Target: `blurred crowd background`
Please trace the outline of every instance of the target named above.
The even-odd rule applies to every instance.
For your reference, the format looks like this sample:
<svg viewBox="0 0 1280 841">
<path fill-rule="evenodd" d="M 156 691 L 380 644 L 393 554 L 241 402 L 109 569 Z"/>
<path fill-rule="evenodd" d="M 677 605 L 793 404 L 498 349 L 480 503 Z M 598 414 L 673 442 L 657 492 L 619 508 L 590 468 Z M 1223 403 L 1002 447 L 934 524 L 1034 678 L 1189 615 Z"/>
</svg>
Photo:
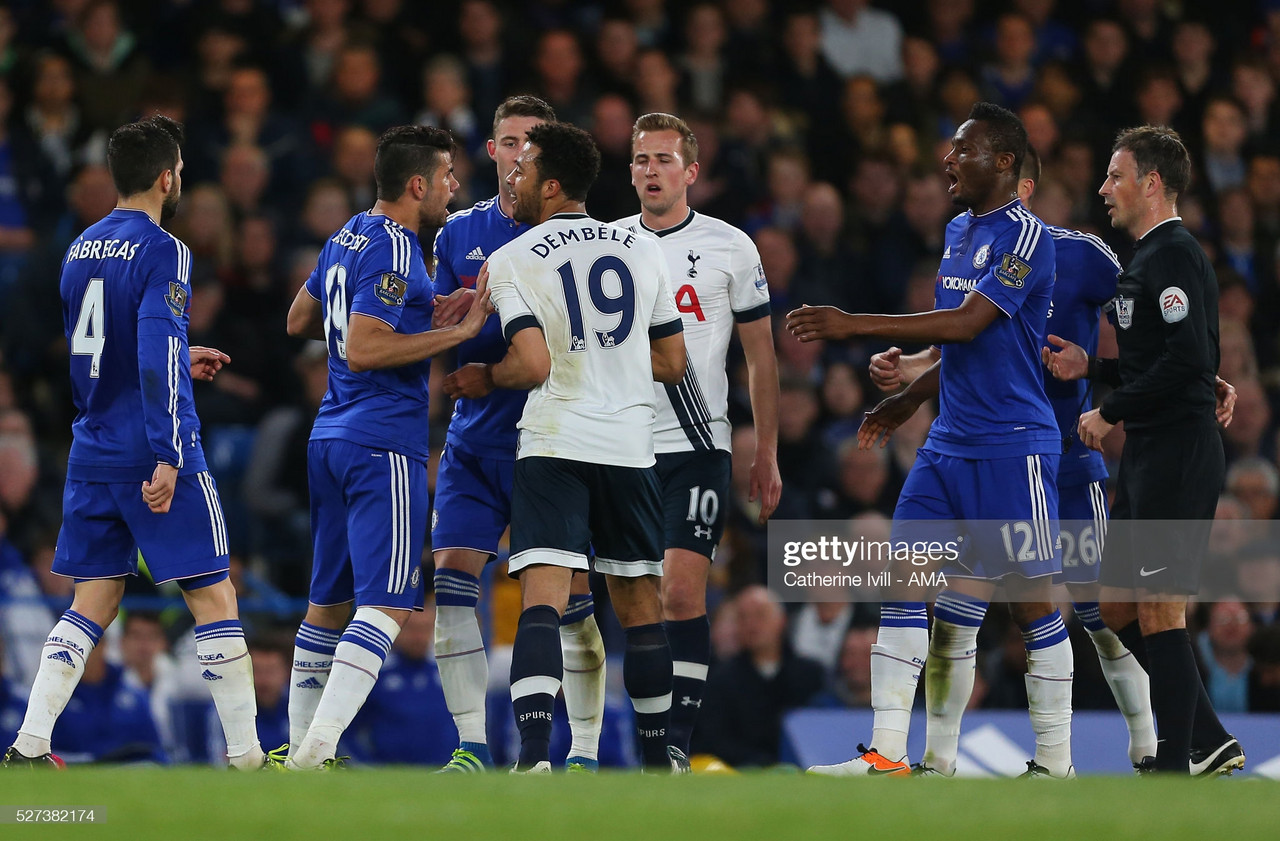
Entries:
<svg viewBox="0 0 1280 841">
<path fill-rule="evenodd" d="M 858 451 L 852 436 L 876 395 L 864 373 L 874 344 L 799 345 L 780 326 L 780 316 L 797 303 L 832 304 L 858 312 L 909 312 L 930 309 L 945 223 L 953 214 L 939 162 L 973 102 L 986 98 L 1018 111 L 1046 165 L 1032 208 L 1046 222 L 1099 234 L 1126 260 L 1132 247 L 1109 228 L 1097 191 L 1117 129 L 1146 122 L 1177 127 L 1192 152 L 1196 177 L 1178 210 L 1218 267 L 1223 375 L 1240 393 L 1234 423 L 1224 434 L 1231 467 L 1219 517 L 1274 519 L 1280 499 L 1275 412 L 1280 403 L 1280 0 L 1073 0 L 830 0 L 826 2 L 638 0 L 11 0 L 0 8 L 0 554 L 1 730 L 15 730 L 46 631 L 70 600 L 71 583 L 50 574 L 72 416 L 58 270 L 68 244 L 117 199 L 104 164 L 105 139 L 120 122 L 161 112 L 186 124 L 183 203 L 171 227 L 193 250 L 190 342 L 222 348 L 234 361 L 213 383 L 195 385 L 206 450 L 228 514 L 235 578 L 253 641 L 264 745 L 281 742 L 292 632 L 306 595 L 310 561 L 304 445 L 326 381 L 324 349 L 287 339 L 284 314 L 330 233 L 374 201 L 373 158 L 379 132 L 407 121 L 450 128 L 459 142 L 457 210 L 496 193 L 496 170 L 484 151 L 495 107 L 507 94 L 536 93 L 597 138 L 604 164 L 587 209 L 607 221 L 639 210 L 627 169 L 631 124 L 640 113 L 666 110 L 688 119 L 699 137 L 701 173 L 689 196 L 694 208 L 744 228 L 758 244 L 773 300 L 782 382 L 779 459 L 785 487 L 778 518 L 886 518 L 933 416 L 924 410 L 884 450 Z M 739 765 L 776 762 L 781 711 L 813 703 L 866 707 L 875 608 L 842 604 L 780 606 L 765 590 L 765 537 L 746 494 L 754 441 L 740 352 L 730 360 L 734 504 L 713 574 L 712 611 L 717 658 L 695 745 Z M 63 716 L 54 742 L 82 758 L 208 759 L 206 695 L 191 675 L 189 621 L 174 599 L 140 579 L 129 584 L 129 614 L 75 696 L 83 714 Z M 1238 567 L 1238 599 L 1198 606 L 1192 619 L 1210 692 L 1219 711 L 1280 711 L 1279 547 L 1259 544 Z M 370 760 L 438 762 L 454 744 L 431 659 L 429 612 L 403 634 L 351 751 Z M 997 606 L 984 629 L 975 707 L 1024 706 L 1022 638 Z M 518 603 L 504 575 L 494 575 L 482 609 L 497 649 L 511 637 Z M 1078 629 L 1076 708 L 1111 706 L 1091 646 Z M 427 423 L 441 445 L 451 408 L 437 389 Z M 617 763 L 633 757 L 617 723 Z M 1113 467 L 1123 439 L 1119 431 L 1106 442 Z M 501 702 L 501 657 L 492 669 Z M 412 724 L 416 741 L 394 735 Z"/>
</svg>

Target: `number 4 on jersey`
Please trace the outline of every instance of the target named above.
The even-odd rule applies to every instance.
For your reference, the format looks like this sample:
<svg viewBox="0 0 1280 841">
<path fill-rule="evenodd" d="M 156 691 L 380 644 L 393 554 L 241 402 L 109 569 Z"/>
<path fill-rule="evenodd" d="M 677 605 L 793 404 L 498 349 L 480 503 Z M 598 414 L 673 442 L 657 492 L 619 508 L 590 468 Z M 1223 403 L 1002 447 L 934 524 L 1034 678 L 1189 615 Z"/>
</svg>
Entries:
<svg viewBox="0 0 1280 841">
<path fill-rule="evenodd" d="M 91 357 L 89 377 L 99 378 L 101 357 L 106 344 L 105 325 L 104 282 L 103 278 L 94 278 L 89 281 L 82 299 L 79 315 L 71 337 L 71 354 L 76 355 L 87 355 Z"/>
<path fill-rule="evenodd" d="M 697 321 L 706 321 L 696 290 L 691 284 L 684 284 L 677 292 L 675 298 L 678 311 L 682 313 L 690 313 L 695 315 Z"/>
</svg>

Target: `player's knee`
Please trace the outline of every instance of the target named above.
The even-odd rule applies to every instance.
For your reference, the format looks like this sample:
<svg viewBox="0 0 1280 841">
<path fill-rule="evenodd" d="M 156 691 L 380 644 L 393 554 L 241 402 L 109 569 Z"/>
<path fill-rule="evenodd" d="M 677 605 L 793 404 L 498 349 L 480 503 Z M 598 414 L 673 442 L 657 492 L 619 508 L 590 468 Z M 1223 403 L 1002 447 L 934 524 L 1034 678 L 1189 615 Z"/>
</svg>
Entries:
<svg viewBox="0 0 1280 841">
<path fill-rule="evenodd" d="M 317 627 L 333 630 L 339 630 L 345 627 L 351 615 L 352 604 L 348 602 L 343 604 L 324 606 L 309 604 L 305 620 L 306 623 Z"/>
<path fill-rule="evenodd" d="M 688 582 L 672 581 L 670 587 L 665 580 L 662 589 L 662 601 L 663 619 L 671 621 L 681 621 L 696 618 L 706 613 L 705 596 L 705 591 L 689 586 Z"/>
<path fill-rule="evenodd" d="M 1113 631 L 1119 631 L 1138 618 L 1136 607 L 1133 603 L 1123 602 L 1114 602 L 1102 601 L 1099 606 L 1101 620 Z"/>
<path fill-rule="evenodd" d="M 1025 629 L 1034 622 L 1050 614 L 1054 609 L 1052 604 L 1046 603 L 1034 602 L 1030 603 L 1011 603 L 1010 608 L 1010 613 L 1015 622 L 1020 628 Z"/>
<path fill-rule="evenodd" d="M 433 553 L 433 560 L 436 570 L 447 569 L 465 573 L 476 578 L 480 577 L 489 558 L 486 553 L 471 550 L 459 549 L 449 549 Z"/>
</svg>

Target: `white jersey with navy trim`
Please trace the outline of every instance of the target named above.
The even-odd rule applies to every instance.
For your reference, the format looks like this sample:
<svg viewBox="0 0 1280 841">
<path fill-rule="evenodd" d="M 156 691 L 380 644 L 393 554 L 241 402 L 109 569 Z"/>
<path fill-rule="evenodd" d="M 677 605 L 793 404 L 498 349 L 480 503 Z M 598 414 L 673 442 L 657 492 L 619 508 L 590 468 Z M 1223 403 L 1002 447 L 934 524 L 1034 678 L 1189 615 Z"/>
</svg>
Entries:
<svg viewBox="0 0 1280 841">
<path fill-rule="evenodd" d="M 563 213 L 532 229 L 493 253 L 489 259 L 489 286 L 508 341 L 523 328 L 540 326 L 551 356 L 549 379 L 531 391 L 521 418 L 517 458 L 542 456 L 628 467 L 648 467 L 655 464 L 653 438 L 655 403 L 650 340 L 681 333 L 682 323 L 671 292 L 665 259 L 655 241 L 619 226 L 594 220 L 585 214 Z"/>
<path fill-rule="evenodd" d="M 727 353 L 734 323 L 752 321 L 770 316 L 770 297 L 758 250 L 748 235 L 724 221 L 691 211 L 682 223 L 656 232 L 644 225 L 639 214 L 618 221 L 619 226 L 656 237 L 666 259 L 678 309 L 683 319 L 688 365 L 684 381 L 675 385 L 656 384 L 655 395 L 658 409 L 654 438 L 656 452 L 681 452 L 716 449 L 730 451 L 731 428 L 728 419 Z"/>
</svg>

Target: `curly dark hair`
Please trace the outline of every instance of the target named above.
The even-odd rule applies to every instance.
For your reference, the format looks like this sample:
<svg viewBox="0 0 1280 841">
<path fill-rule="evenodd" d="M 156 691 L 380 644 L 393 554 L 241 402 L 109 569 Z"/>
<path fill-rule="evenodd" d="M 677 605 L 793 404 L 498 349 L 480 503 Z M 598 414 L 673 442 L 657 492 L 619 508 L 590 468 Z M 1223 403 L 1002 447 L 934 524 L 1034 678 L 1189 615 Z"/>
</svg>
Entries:
<svg viewBox="0 0 1280 841">
<path fill-rule="evenodd" d="M 123 125 L 112 131 L 107 148 L 107 164 L 117 191 L 122 196 L 131 196 L 148 191 L 163 172 L 176 168 L 184 135 L 182 125 L 168 117 L 159 115 Z"/>
<path fill-rule="evenodd" d="M 452 136 L 447 130 L 431 127 L 407 125 L 393 127 L 384 132 L 378 143 L 375 161 L 375 178 L 377 186 L 377 196 L 379 200 L 394 201 L 402 196 L 408 180 L 416 175 L 431 179 L 444 154 L 454 155 L 455 143 Z"/>
<path fill-rule="evenodd" d="M 601 162 L 599 150 L 594 140 L 586 131 L 566 123 L 543 123 L 529 130 L 527 142 L 539 148 L 537 163 L 540 183 L 550 180 L 559 181 L 564 196 L 573 201 L 584 201 L 599 173 Z"/>
<path fill-rule="evenodd" d="M 991 102 L 979 102 L 974 104 L 968 115 L 969 120 L 983 123 L 987 130 L 987 135 L 993 151 L 997 154 L 1012 154 L 1014 158 L 1012 170 L 1016 175 L 1021 173 L 1028 143 L 1026 130 L 1020 118 L 1010 110 Z"/>
</svg>

